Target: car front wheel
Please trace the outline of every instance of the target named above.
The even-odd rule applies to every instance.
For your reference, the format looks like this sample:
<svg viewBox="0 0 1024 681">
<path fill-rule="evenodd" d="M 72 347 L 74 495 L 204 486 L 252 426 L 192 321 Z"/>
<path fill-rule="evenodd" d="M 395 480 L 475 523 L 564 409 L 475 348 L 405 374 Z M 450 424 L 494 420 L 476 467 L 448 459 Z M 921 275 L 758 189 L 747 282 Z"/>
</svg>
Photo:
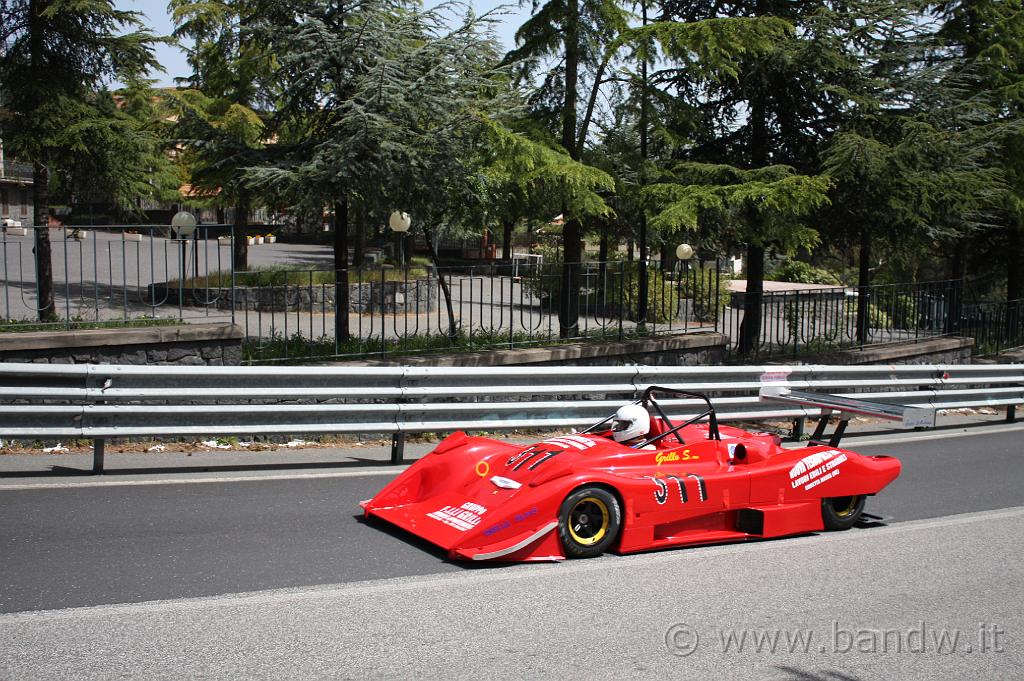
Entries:
<svg viewBox="0 0 1024 681">
<path fill-rule="evenodd" d="M 568 558 L 585 558 L 598 556 L 608 549 L 615 540 L 621 526 L 621 512 L 619 503 L 614 494 L 601 487 L 584 487 L 570 494 L 562 504 L 559 512 L 558 525 L 559 535 Z"/>
</svg>

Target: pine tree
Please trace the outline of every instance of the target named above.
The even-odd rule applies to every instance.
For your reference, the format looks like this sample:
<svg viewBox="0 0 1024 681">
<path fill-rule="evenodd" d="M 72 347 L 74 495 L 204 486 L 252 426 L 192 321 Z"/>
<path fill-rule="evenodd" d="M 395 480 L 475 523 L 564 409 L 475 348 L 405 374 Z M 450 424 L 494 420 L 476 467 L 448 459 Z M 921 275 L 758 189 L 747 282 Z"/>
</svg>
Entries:
<svg viewBox="0 0 1024 681">
<path fill-rule="evenodd" d="M 933 4 L 933 11 L 942 23 L 939 33 L 941 53 L 958 61 L 953 70 L 953 77 L 969 99 L 981 100 L 990 107 L 1001 124 L 1000 147 L 992 156 L 992 162 L 1000 168 L 1006 181 L 997 226 L 986 235 L 991 244 L 986 252 L 979 255 L 989 269 L 993 261 L 1005 263 L 1007 300 L 1024 300 L 1024 156 L 1020 153 L 1024 145 L 1024 135 L 1021 131 L 1024 120 L 1024 4 L 1019 0 L 949 0 Z M 967 265 L 969 241 L 958 240 L 955 247 L 954 276 L 962 276 Z"/>
<path fill-rule="evenodd" d="M 178 131 L 183 141 L 193 151 L 194 165 L 191 182 L 212 192 L 220 191 L 218 200 L 234 207 L 233 263 L 236 270 L 245 270 L 248 266 L 246 231 L 253 197 L 244 184 L 242 168 L 255 164 L 262 145 L 263 122 L 258 112 L 272 106 L 276 92 L 271 85 L 276 67 L 273 54 L 254 34 L 256 24 L 277 21 L 292 21 L 291 7 L 261 0 L 171 0 L 169 7 L 176 25 L 173 37 L 191 39 L 194 43 L 188 54 L 188 61 L 193 71 L 186 81 L 190 89 L 202 94 L 180 99 L 184 120 Z"/>
<path fill-rule="evenodd" d="M 152 49 L 156 40 L 148 30 L 141 30 L 138 13 L 116 10 L 111 0 L 0 0 L 0 76 L 2 105 L 12 115 L 0 117 L 0 132 L 6 147 L 33 165 L 33 197 L 39 319 L 47 321 L 55 320 L 51 248 L 47 227 L 49 216 L 49 177 L 51 170 L 68 166 L 68 154 L 92 152 L 67 137 L 73 123 L 81 129 L 84 121 L 104 116 L 102 111 L 88 106 L 102 85 L 115 79 L 127 82 L 141 78 L 150 67 L 156 67 Z"/>
</svg>

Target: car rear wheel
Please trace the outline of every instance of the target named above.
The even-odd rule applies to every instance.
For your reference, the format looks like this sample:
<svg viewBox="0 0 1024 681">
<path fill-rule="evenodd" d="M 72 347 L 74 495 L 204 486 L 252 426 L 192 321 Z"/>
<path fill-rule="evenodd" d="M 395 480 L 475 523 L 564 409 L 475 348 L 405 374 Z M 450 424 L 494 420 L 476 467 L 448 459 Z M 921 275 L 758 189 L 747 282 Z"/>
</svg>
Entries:
<svg viewBox="0 0 1024 681">
<path fill-rule="evenodd" d="M 861 495 L 822 499 L 822 516 L 825 529 L 831 531 L 848 529 L 854 525 L 860 517 L 863 511 L 865 503 L 865 497 Z"/>
<path fill-rule="evenodd" d="M 574 492 L 567 497 L 561 506 L 558 519 L 558 528 L 560 537 L 567 556 L 571 558 L 585 558 L 598 556 L 608 549 L 615 540 L 621 526 L 621 511 L 617 498 L 609 491 L 600 487 L 584 487 Z"/>
</svg>

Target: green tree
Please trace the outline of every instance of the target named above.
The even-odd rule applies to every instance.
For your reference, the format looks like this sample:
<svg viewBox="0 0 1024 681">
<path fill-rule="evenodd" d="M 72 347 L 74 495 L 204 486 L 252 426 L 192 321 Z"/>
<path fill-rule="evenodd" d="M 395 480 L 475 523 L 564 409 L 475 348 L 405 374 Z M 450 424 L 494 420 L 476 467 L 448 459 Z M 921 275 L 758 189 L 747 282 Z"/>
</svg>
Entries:
<svg viewBox="0 0 1024 681">
<path fill-rule="evenodd" d="M 994 112 L 1003 132 L 998 136 L 999 148 L 991 155 L 991 162 L 1001 169 L 1006 181 L 996 222 L 978 243 L 988 244 L 987 251 L 978 255 L 988 271 L 994 261 L 1005 266 L 1005 284 L 1007 299 L 1024 299 L 1024 157 L 1020 152 L 1024 145 L 1022 126 L 1024 107 L 1024 4 L 1019 0 L 948 0 L 932 4 L 931 8 L 942 24 L 939 32 L 940 54 L 955 61 L 952 77 L 963 92 L 963 97 L 983 101 Z M 961 239 L 954 242 L 954 276 L 962 277 L 967 265 L 971 240 Z"/>
<path fill-rule="evenodd" d="M 51 172 L 51 197 L 55 202 L 73 205 L 88 204 L 90 218 L 95 205 L 110 206 L 115 212 L 114 219 L 136 220 L 141 218 L 143 201 L 170 202 L 178 200 L 181 181 L 177 166 L 167 153 L 166 125 L 159 95 L 147 81 L 135 81 L 115 94 L 102 90 L 80 105 L 80 115 L 73 117 L 68 110 L 69 125 L 60 134 L 59 140 L 68 159 Z M 73 214 L 72 220 L 80 219 L 80 215 Z"/>
<path fill-rule="evenodd" d="M 6 147 L 33 165 L 33 189 L 38 318 L 49 321 L 55 319 L 51 249 L 47 227 L 49 212 L 49 177 L 52 170 L 70 165 L 68 156 L 91 152 L 84 143 L 72 144 L 68 132 L 92 127 L 87 123 L 103 116 L 103 111 L 90 105 L 103 84 L 116 80 L 127 82 L 141 78 L 150 67 L 157 67 L 152 49 L 156 39 L 148 30 L 142 30 L 137 13 L 117 10 L 111 0 L 0 0 L 0 81 L 3 85 L 2 102 L 9 115 L 0 118 L 0 132 Z"/>
<path fill-rule="evenodd" d="M 684 73 L 671 85 L 687 105 L 678 134 L 688 135 L 694 142 L 682 155 L 693 161 L 756 171 L 782 165 L 805 177 L 804 186 L 815 187 L 821 178 L 821 151 L 852 105 L 870 101 L 877 96 L 881 74 L 865 69 L 865 62 L 877 58 L 891 27 L 912 21 L 908 8 L 900 3 L 879 3 L 866 0 L 839 3 L 825 0 L 756 0 L 709 4 L 698 0 L 671 0 L 663 5 L 667 17 L 690 21 L 720 17 L 779 18 L 796 28 L 790 39 L 779 41 L 770 50 L 744 55 L 734 78 L 723 78 L 709 84 L 695 82 Z M 760 313 L 766 248 L 790 243 L 765 240 L 763 226 L 755 219 L 744 222 L 750 228 L 740 241 L 746 248 L 747 292 L 739 346 L 741 353 L 751 351 L 760 333 Z M 786 219 L 787 223 L 799 233 L 805 228 L 799 220 Z"/>
<path fill-rule="evenodd" d="M 175 25 L 174 38 L 193 40 L 187 59 L 193 71 L 186 81 L 190 89 L 199 92 L 181 100 L 184 117 L 178 133 L 193 152 L 192 183 L 211 192 L 219 191 L 217 202 L 234 207 L 233 261 L 235 269 L 244 270 L 249 266 L 246 233 L 253 197 L 243 181 L 243 168 L 254 165 L 259 157 L 264 126 L 258 112 L 272 107 L 277 93 L 273 87 L 276 62 L 265 41 L 255 39 L 253 28 L 259 24 L 293 21 L 293 13 L 302 10 L 285 4 L 255 0 L 171 0 L 169 5 Z"/>
</svg>

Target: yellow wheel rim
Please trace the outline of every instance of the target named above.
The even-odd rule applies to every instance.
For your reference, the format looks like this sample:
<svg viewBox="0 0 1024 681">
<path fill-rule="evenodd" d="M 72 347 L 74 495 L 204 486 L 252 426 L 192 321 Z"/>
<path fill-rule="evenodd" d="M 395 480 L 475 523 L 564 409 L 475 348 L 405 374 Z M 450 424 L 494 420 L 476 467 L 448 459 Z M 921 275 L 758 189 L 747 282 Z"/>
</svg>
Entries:
<svg viewBox="0 0 1024 681">
<path fill-rule="evenodd" d="M 851 496 L 849 497 L 833 499 L 833 509 L 838 517 L 843 518 L 850 517 L 854 512 L 858 503 L 859 497 L 855 496 Z"/>
<path fill-rule="evenodd" d="M 607 505 L 600 499 L 589 495 L 577 502 L 569 512 L 568 517 L 569 533 L 573 540 L 580 545 L 589 546 L 598 543 L 607 533 L 610 523 L 610 515 Z"/>
</svg>

